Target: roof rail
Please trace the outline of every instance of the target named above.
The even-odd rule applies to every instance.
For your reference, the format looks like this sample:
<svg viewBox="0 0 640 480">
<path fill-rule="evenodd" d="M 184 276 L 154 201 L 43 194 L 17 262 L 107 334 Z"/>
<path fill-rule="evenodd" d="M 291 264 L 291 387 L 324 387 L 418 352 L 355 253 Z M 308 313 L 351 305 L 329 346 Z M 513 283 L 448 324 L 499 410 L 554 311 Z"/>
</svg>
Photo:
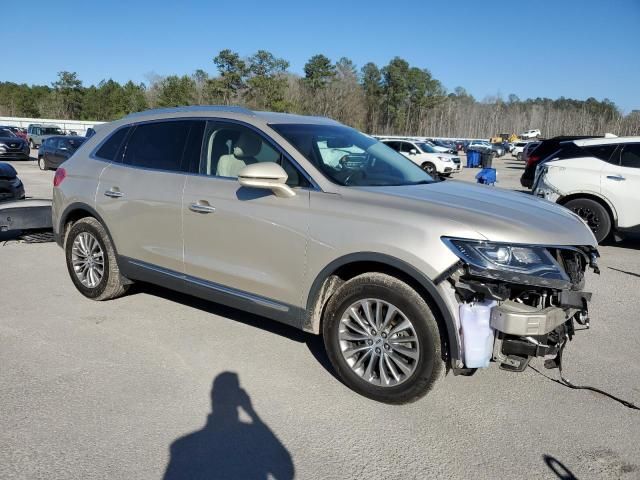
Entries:
<svg viewBox="0 0 640 480">
<path fill-rule="evenodd" d="M 253 111 L 241 106 L 221 105 L 196 105 L 194 106 L 189 106 L 173 107 L 153 109 L 146 110 L 129 114 L 126 118 L 148 115 L 170 113 L 195 112 L 226 112 L 239 113 L 253 116 L 255 115 Z"/>
</svg>

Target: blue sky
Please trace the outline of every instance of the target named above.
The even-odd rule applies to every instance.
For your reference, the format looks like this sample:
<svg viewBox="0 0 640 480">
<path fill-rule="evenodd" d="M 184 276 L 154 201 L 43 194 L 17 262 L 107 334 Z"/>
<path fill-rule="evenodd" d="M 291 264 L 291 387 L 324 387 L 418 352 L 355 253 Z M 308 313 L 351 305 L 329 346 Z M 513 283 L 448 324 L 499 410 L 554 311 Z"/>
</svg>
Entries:
<svg viewBox="0 0 640 480">
<path fill-rule="evenodd" d="M 521 97 L 610 98 L 624 110 L 640 109 L 640 0 L 597 0 L 469 1 L 387 0 L 262 1 L 148 0 L 76 2 L 33 0 L 22 5 L 15 4 L 16 14 L 0 28 L 0 40 L 7 59 L 0 67 L 0 81 L 50 84 L 61 70 L 76 71 L 85 84 L 97 83 L 102 79 L 146 81 L 150 72 L 160 75 L 191 73 L 198 67 L 215 74 L 212 58 L 222 49 L 229 48 L 246 57 L 262 48 L 290 61 L 292 71 L 300 74 L 308 57 L 320 52 L 335 60 L 344 55 L 360 66 L 371 60 L 381 67 L 397 54 L 420 68 L 427 68 L 450 90 L 461 85 L 477 98 L 514 93 Z M 3 18 L 10 7 L 3 5 Z M 14 44 L 15 53 L 7 54 Z"/>
</svg>

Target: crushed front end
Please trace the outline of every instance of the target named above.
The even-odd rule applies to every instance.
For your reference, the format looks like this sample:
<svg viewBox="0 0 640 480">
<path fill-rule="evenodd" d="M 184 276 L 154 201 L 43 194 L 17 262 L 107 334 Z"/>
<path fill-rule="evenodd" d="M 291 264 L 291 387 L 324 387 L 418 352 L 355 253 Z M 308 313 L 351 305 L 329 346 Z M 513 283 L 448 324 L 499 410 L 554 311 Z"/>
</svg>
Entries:
<svg viewBox="0 0 640 480">
<path fill-rule="evenodd" d="M 591 293 L 584 291 L 586 269 L 590 268 L 599 273 L 597 265 L 598 251 L 592 246 L 557 246 L 519 245 L 453 238 L 442 238 L 448 247 L 461 259 L 456 268 L 452 269 L 446 280 L 453 289 L 460 308 L 460 332 L 465 368 L 487 367 L 489 359 L 499 364 L 502 369 L 523 372 L 532 357 L 541 357 L 558 354 L 563 344 L 573 336 L 575 322 L 588 327 Z"/>
</svg>

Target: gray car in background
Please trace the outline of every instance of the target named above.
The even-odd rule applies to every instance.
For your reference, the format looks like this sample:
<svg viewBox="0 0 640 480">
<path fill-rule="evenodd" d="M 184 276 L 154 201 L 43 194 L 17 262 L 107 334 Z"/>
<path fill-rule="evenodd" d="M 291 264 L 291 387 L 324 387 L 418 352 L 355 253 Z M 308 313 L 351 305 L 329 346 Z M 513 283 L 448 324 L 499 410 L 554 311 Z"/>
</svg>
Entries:
<svg viewBox="0 0 640 480">
<path fill-rule="evenodd" d="M 133 282 L 149 282 L 260 315 L 324 337 L 327 354 L 341 381 L 360 394 L 387 403 L 406 403 L 423 396 L 448 369 L 464 375 L 493 361 L 505 370 L 523 371 L 532 357 L 559 354 L 573 331 L 574 321 L 586 321 L 590 294 L 583 291 L 587 267 L 596 268 L 596 242 L 590 230 L 576 214 L 547 201 L 499 189 L 453 181 L 437 182 L 414 163 L 377 140 L 327 118 L 250 111 L 239 107 L 191 107 L 142 112 L 101 127 L 55 174 L 53 196 L 54 237 L 64 250 L 68 272 L 79 293 L 98 301 L 122 296 Z M 246 348 L 237 355 L 251 355 L 255 348 Z"/>
<path fill-rule="evenodd" d="M 38 148 L 42 144 L 43 140 L 49 136 L 56 135 L 64 135 L 64 132 L 56 125 L 30 124 L 27 130 L 28 141 L 30 148 Z"/>
</svg>

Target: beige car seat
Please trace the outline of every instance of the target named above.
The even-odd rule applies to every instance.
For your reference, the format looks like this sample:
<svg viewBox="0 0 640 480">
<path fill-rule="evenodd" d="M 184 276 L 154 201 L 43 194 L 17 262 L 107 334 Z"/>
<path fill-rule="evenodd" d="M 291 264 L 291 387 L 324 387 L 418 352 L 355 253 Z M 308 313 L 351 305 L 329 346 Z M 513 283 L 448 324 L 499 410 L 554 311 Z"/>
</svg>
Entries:
<svg viewBox="0 0 640 480">
<path fill-rule="evenodd" d="M 239 137 L 233 149 L 232 154 L 222 155 L 218 161 L 216 175 L 224 177 L 237 177 L 239 172 L 246 166 L 257 162 L 256 155 L 260 152 L 262 145 L 261 139 L 256 135 L 250 132 L 243 132 Z"/>
</svg>

